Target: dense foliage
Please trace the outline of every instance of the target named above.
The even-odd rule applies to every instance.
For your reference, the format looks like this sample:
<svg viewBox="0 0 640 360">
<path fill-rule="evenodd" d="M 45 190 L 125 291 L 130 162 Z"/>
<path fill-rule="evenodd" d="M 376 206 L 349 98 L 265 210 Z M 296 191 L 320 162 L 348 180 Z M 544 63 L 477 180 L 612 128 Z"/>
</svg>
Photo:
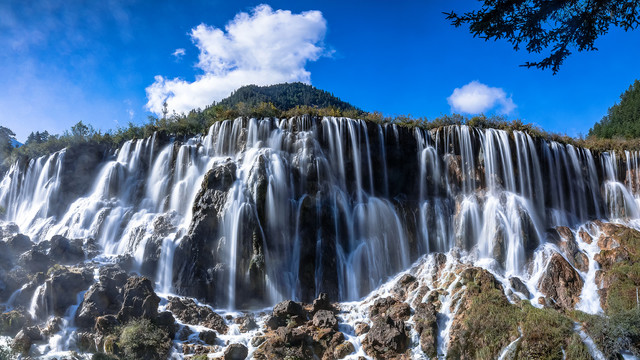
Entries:
<svg viewBox="0 0 640 360">
<path fill-rule="evenodd" d="M 513 45 L 514 49 L 519 50 L 522 46 L 530 53 L 537 53 L 549 51 L 548 55 L 540 61 L 526 63 L 522 66 L 544 69 L 551 68 L 555 74 L 563 62 L 571 53 L 571 49 L 577 48 L 578 51 L 589 51 L 596 50 L 595 41 L 599 36 L 607 33 L 611 26 L 618 27 L 626 31 L 635 29 L 640 23 L 640 0 L 619 1 L 613 0 L 587 1 L 563 0 L 548 1 L 530 0 L 484 0 L 480 10 L 467 12 L 459 15 L 454 12 L 447 13 L 447 18 L 456 28 L 467 23 L 472 34 L 486 40 L 504 39 Z"/>
<path fill-rule="evenodd" d="M 289 110 L 299 106 L 304 107 L 327 108 L 333 108 L 343 111 L 350 110 L 361 111 L 350 104 L 341 100 L 328 92 L 313 87 L 313 86 L 298 82 L 264 86 L 260 86 L 252 85 L 244 86 L 236 90 L 227 98 L 222 100 L 219 104 L 228 107 L 235 107 L 240 103 L 249 108 L 255 108 L 264 103 L 270 103 L 277 109 L 283 111 Z"/>
<path fill-rule="evenodd" d="M 636 80 L 620 97 L 620 102 L 609 108 L 606 116 L 599 122 L 595 124 L 593 128 L 589 130 L 589 135 L 604 138 L 611 138 L 620 137 L 629 139 L 640 137 L 640 80 Z"/>
</svg>

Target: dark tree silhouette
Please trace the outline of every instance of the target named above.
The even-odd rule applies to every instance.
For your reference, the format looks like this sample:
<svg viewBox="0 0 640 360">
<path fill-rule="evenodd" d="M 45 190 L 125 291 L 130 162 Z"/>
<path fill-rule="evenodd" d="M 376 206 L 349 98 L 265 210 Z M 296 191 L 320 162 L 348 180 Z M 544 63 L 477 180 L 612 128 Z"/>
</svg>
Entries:
<svg viewBox="0 0 640 360">
<path fill-rule="evenodd" d="M 558 71 L 564 60 L 571 54 L 571 50 L 586 51 L 596 50 L 595 41 L 598 37 L 607 33 L 612 26 L 621 28 L 626 31 L 635 29 L 640 23 L 640 0 L 628 1 L 602 0 L 478 0 L 483 2 L 482 9 L 459 14 L 454 12 L 444 13 L 454 26 L 468 25 L 473 36 L 488 40 L 506 39 L 518 51 L 522 46 L 530 53 L 538 53 L 550 51 L 546 57 L 539 61 L 527 62 L 521 66 L 543 69 L 551 68 L 554 74 Z"/>
</svg>

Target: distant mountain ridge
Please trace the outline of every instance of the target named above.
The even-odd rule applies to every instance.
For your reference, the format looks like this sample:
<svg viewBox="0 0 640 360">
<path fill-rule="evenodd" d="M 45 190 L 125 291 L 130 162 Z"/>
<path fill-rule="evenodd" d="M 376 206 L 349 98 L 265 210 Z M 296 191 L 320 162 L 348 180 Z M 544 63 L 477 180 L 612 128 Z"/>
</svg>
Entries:
<svg viewBox="0 0 640 360">
<path fill-rule="evenodd" d="M 249 107 L 255 107 L 262 103 L 272 103 L 277 109 L 285 111 L 300 106 L 305 106 L 323 108 L 327 108 L 332 107 L 341 110 L 352 110 L 361 111 L 360 109 L 340 99 L 327 91 L 321 90 L 307 84 L 297 82 L 293 83 L 286 83 L 267 86 L 248 85 L 241 87 L 236 90 L 228 97 L 216 104 L 234 108 L 238 103 L 243 103 Z"/>
</svg>

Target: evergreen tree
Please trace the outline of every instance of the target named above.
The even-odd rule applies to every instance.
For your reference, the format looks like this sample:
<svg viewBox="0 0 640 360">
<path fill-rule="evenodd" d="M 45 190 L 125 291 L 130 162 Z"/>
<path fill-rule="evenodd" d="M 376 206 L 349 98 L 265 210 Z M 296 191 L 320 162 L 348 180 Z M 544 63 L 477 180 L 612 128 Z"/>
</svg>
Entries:
<svg viewBox="0 0 640 360">
<path fill-rule="evenodd" d="M 620 102 L 609 108 L 606 116 L 599 122 L 594 125 L 589 131 L 589 136 L 604 138 L 624 137 L 625 138 L 636 138 L 640 137 L 640 80 L 636 80 L 620 97 Z"/>
</svg>

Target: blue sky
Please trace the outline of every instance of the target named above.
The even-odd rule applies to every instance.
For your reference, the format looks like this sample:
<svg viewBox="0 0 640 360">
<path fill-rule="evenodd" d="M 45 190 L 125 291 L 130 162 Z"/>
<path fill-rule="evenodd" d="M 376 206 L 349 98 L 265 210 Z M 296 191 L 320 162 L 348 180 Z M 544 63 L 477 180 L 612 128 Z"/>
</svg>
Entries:
<svg viewBox="0 0 640 360">
<path fill-rule="evenodd" d="M 129 122 L 143 123 L 166 96 L 171 107 L 180 111 L 196 104 L 203 106 L 229 93 L 235 86 L 246 82 L 263 84 L 293 80 L 306 81 L 368 111 L 378 110 L 388 115 L 403 114 L 432 118 L 454 111 L 501 113 L 539 125 L 547 130 L 572 135 L 585 134 L 640 74 L 640 31 L 630 32 L 615 30 L 597 40 L 598 52 L 574 53 L 555 76 L 549 71 L 522 68 L 517 65 L 541 57 L 523 52 L 516 52 L 505 42 L 488 42 L 472 37 L 467 30 L 450 26 L 442 12 L 453 10 L 460 12 L 477 8 L 476 0 L 440 1 L 230 1 L 108 1 L 90 2 L 75 0 L 26 1 L 6 0 L 0 3 L 0 91 L 1 125 L 16 131 L 18 140 L 24 141 L 31 131 L 44 130 L 59 134 L 81 120 L 103 130 L 124 126 Z"/>
</svg>

